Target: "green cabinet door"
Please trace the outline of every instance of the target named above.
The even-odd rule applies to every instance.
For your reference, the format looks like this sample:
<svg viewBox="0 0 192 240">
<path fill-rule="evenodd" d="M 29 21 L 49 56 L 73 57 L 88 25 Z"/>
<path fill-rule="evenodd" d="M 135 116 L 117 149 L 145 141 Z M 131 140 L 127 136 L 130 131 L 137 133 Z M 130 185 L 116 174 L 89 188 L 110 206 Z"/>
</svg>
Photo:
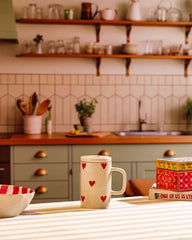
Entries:
<svg viewBox="0 0 192 240">
<path fill-rule="evenodd" d="M 48 192 L 36 193 L 33 202 L 37 201 L 38 202 L 61 201 L 70 200 L 70 180 L 69 173 L 70 162 L 69 153 L 69 146 L 55 145 L 29 145 L 25 146 L 11 146 L 11 180 L 12 184 L 29 187 L 35 190 L 42 186 L 46 188 Z M 38 154 L 39 152 L 43 152 L 43 154 Z"/>
</svg>

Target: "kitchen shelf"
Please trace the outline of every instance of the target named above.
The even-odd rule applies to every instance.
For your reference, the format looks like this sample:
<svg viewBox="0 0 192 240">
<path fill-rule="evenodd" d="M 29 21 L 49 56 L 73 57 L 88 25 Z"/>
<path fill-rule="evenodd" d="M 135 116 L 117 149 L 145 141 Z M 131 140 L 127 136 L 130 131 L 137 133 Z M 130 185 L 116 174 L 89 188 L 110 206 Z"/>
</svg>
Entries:
<svg viewBox="0 0 192 240">
<path fill-rule="evenodd" d="M 121 26 L 125 26 L 127 34 L 127 43 L 130 42 L 130 36 L 131 30 L 133 26 L 154 27 L 180 27 L 185 28 L 185 42 L 188 43 L 188 39 L 190 31 L 192 26 L 192 22 L 169 22 L 147 21 L 139 21 L 117 20 L 111 20 L 107 21 L 101 20 L 86 20 L 76 19 L 72 20 L 58 19 L 18 19 L 16 22 L 26 24 L 50 24 L 83 25 L 92 25 L 96 27 L 96 41 L 99 42 L 100 38 L 100 30 L 102 25 Z M 179 60 L 179 59 L 184 61 L 184 74 L 186 78 L 188 75 L 188 67 L 192 58 L 192 56 L 182 55 L 138 55 L 116 54 L 109 55 L 87 54 L 21 54 L 16 57 L 67 57 L 94 58 L 96 59 L 97 75 L 98 77 L 100 74 L 100 66 L 102 58 L 124 58 L 126 61 L 126 76 L 129 76 L 129 68 L 131 63 L 131 59 L 134 58 L 159 59 L 174 59 Z"/>
<path fill-rule="evenodd" d="M 185 29 L 185 39 L 186 45 L 188 42 L 188 37 L 191 30 L 192 24 L 192 22 L 168 22 L 148 21 L 138 21 L 118 20 L 106 20 L 108 21 L 102 20 L 85 20 L 77 19 L 73 20 L 57 19 L 20 19 L 16 20 L 18 23 L 31 24 L 58 24 L 85 25 L 94 25 L 96 28 L 96 36 L 97 42 L 99 42 L 100 36 L 100 31 L 101 25 L 109 25 L 116 26 L 114 25 L 121 26 L 125 26 L 127 30 L 127 42 L 131 41 L 130 40 L 130 33 L 133 25 L 134 26 L 138 26 L 167 27 L 184 27 Z"/>
<path fill-rule="evenodd" d="M 119 54 L 114 54 L 110 55 L 100 54 L 45 54 L 47 53 L 41 54 L 26 54 L 22 53 L 22 54 L 17 55 L 17 57 L 57 57 L 61 58 L 62 57 L 81 58 L 94 58 L 96 59 L 97 75 L 98 76 L 100 76 L 100 69 L 101 59 L 104 58 L 118 58 L 125 59 L 126 61 L 126 76 L 129 76 L 129 68 L 131 63 L 131 59 L 135 58 L 154 59 L 169 59 L 184 60 L 184 67 L 185 77 L 187 77 L 188 73 L 188 67 L 190 62 L 192 58 L 192 56 L 184 55 L 139 55 Z"/>
</svg>

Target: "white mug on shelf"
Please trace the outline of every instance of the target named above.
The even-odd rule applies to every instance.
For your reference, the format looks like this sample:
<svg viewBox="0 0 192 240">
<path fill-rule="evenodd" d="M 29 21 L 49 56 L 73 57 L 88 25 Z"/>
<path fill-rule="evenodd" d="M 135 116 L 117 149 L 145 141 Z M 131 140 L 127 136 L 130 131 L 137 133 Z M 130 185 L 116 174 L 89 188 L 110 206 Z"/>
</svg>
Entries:
<svg viewBox="0 0 192 240">
<path fill-rule="evenodd" d="M 100 209 L 107 208 L 110 202 L 111 195 L 119 195 L 124 193 L 126 188 L 126 173 L 123 169 L 119 168 L 112 167 L 111 156 L 91 155 L 81 156 L 81 164 L 80 168 L 81 172 L 81 207 L 83 208 L 96 209 Z M 113 191 L 111 188 L 111 181 L 112 175 L 113 170 L 121 173 L 123 177 L 122 186 L 121 190 L 117 191 Z"/>
</svg>

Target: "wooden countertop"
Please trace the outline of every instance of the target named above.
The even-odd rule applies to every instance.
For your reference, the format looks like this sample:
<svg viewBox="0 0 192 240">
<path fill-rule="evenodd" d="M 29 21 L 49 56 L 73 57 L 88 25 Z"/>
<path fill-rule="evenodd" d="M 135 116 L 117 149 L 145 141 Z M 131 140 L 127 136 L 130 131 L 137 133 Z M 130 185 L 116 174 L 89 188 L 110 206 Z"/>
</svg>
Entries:
<svg viewBox="0 0 192 240">
<path fill-rule="evenodd" d="M 143 136 L 137 137 L 133 136 L 129 137 L 119 137 L 112 133 L 105 137 L 66 137 L 66 133 L 62 132 L 64 133 L 53 133 L 52 135 L 42 134 L 33 135 L 19 134 L 13 134 L 11 138 L 7 139 L 0 139 L 0 145 L 52 145 L 85 144 L 135 144 L 166 143 L 192 143 L 192 135 L 184 136 Z"/>
</svg>

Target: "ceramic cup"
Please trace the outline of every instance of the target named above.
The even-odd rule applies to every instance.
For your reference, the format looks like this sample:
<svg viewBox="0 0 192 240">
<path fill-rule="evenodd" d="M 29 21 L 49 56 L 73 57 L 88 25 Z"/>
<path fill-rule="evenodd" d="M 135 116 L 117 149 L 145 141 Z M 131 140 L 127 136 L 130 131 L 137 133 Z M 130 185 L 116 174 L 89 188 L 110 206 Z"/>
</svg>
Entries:
<svg viewBox="0 0 192 240">
<path fill-rule="evenodd" d="M 100 209 L 107 208 L 110 202 L 111 195 L 119 195 L 124 193 L 126 186 L 126 173 L 123 169 L 119 168 L 112 167 L 112 162 L 110 156 L 93 155 L 88 155 L 86 156 L 81 156 L 80 168 L 81 170 L 80 178 L 81 182 L 81 207 L 83 208 L 96 209 Z M 117 191 L 113 191 L 111 188 L 111 184 L 112 174 L 113 170 L 121 173 L 123 177 L 122 186 L 121 190 Z"/>
<path fill-rule="evenodd" d="M 36 116 L 38 115 L 24 115 L 23 117 L 23 121 L 24 133 L 27 134 L 40 134 L 42 129 L 42 115 Z"/>
</svg>

